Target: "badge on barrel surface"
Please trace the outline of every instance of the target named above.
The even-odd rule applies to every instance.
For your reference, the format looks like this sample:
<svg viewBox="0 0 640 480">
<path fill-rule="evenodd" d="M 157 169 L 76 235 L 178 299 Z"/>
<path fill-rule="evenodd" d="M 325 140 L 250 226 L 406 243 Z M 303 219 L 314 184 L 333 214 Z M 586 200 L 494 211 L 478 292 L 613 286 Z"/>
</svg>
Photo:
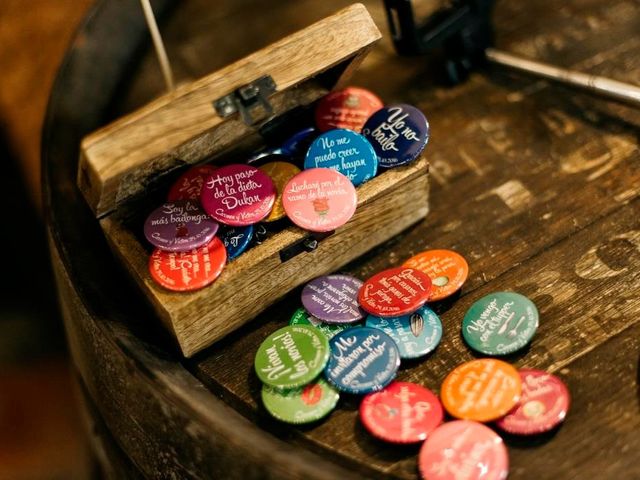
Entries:
<svg viewBox="0 0 640 480">
<path fill-rule="evenodd" d="M 536 307 L 530 300 L 522 295 L 512 292 L 495 292 L 484 297 L 474 303 L 465 315 L 462 324 L 462 334 L 467 344 L 473 349 L 483 354 L 498 356 L 515 352 L 528 345 L 538 328 L 539 316 Z"/>
<path fill-rule="evenodd" d="M 281 421 L 293 424 L 302 424 L 314 422 L 328 415 L 335 407 L 339 399 L 339 392 L 323 379 L 320 378 L 302 387 L 288 390 L 278 390 L 267 385 L 263 385 L 261 395 L 264 406 L 273 417 Z"/>
<path fill-rule="evenodd" d="M 280 390 L 300 387 L 313 381 L 322 371 L 327 361 L 329 354 L 329 346 L 326 337 L 312 326 L 298 325 L 300 326 L 286 326 L 272 333 L 260 346 L 256 355 L 254 364 L 256 373 L 260 380 L 265 384 Z"/>
<path fill-rule="evenodd" d="M 422 357 L 432 352 L 438 345 L 442 337 L 442 324 L 439 318 L 430 308 L 423 306 L 415 312 L 397 317 L 382 317 L 371 315 L 367 316 L 366 326 L 380 329 L 396 340 L 402 360 Z"/>
<path fill-rule="evenodd" d="M 398 349 L 393 339 L 380 330 L 366 327 L 359 327 L 340 332 L 329 341 L 331 353 L 325 369 L 325 374 L 330 383 L 334 385 L 338 390 L 353 394 L 363 394 L 381 390 L 394 379 L 400 364 L 400 357 Z"/>
</svg>

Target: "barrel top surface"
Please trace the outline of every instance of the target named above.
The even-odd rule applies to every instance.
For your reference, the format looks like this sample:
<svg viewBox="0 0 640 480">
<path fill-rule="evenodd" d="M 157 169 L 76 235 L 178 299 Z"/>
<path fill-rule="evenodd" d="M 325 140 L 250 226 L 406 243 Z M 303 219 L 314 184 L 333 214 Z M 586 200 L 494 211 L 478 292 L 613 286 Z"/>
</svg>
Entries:
<svg viewBox="0 0 640 480">
<path fill-rule="evenodd" d="M 562 428 L 535 439 L 508 438 L 511 478 L 588 478 L 597 471 L 601 478 L 640 478 L 640 467 L 633 453 L 640 449 L 638 379 L 640 338 L 640 156 L 638 145 L 640 115 L 637 111 L 552 84 L 490 68 L 453 89 L 438 86 L 432 67 L 422 58 L 397 58 L 388 37 L 381 1 L 364 1 L 385 37 L 362 63 L 351 83 L 374 90 L 386 103 L 412 103 L 428 115 L 432 134 L 428 149 L 431 211 L 425 220 L 346 267 L 345 271 L 363 280 L 428 248 L 447 248 L 461 253 L 469 263 L 469 277 L 460 295 L 438 310 L 444 326 L 443 342 L 429 358 L 402 366 L 398 379 L 416 382 L 438 392 L 445 376 L 458 364 L 475 358 L 460 336 L 460 321 L 473 302 L 491 291 L 518 291 L 534 301 L 540 313 L 540 326 L 529 348 L 506 359 L 518 367 L 543 369 L 562 377 L 571 391 L 572 407 Z M 300 304 L 298 289 L 243 328 L 192 359 L 182 359 L 133 285 L 114 261 L 98 225 L 75 185 L 79 140 L 84 134 L 162 93 L 162 79 L 149 49 L 133 64 L 127 63 L 136 45 L 115 34 L 103 1 L 76 38 L 54 88 L 43 139 L 43 178 L 47 221 L 53 247 L 99 333 L 173 404 L 181 404 L 216 435 L 216 415 L 228 414 L 228 423 L 260 434 L 260 441 L 280 452 L 285 443 L 308 462 L 323 459 L 340 470 L 375 478 L 417 478 L 417 447 L 391 447 L 372 438 L 359 423 L 357 398 L 344 398 L 328 419 L 310 427 L 290 427 L 271 419 L 260 404 L 260 383 L 253 373 L 253 357 L 263 338 L 286 323 Z M 495 6 L 496 46 L 520 55 L 640 84 L 640 6 L 630 0 L 571 0 L 553 9 L 543 0 L 524 3 L 506 0 Z M 251 0 L 224 3 L 218 8 L 203 0 L 156 3 L 167 12 L 162 28 L 179 82 L 196 79 L 345 6 L 350 2 L 301 0 L 273 3 L 267 11 Z M 118 28 L 141 28 L 138 16 L 122 16 Z"/>
</svg>

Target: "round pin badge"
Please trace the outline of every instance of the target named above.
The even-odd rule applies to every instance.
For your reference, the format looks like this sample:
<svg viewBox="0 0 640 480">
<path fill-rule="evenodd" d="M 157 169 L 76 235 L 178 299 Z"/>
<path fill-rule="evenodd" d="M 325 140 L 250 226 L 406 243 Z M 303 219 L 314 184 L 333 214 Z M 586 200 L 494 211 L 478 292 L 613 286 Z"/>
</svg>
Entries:
<svg viewBox="0 0 640 480">
<path fill-rule="evenodd" d="M 299 325 L 297 326 L 286 326 L 274 332 L 261 343 L 256 355 L 254 365 L 258 377 L 263 383 L 279 390 L 297 388 L 312 382 L 322 371 L 326 365 L 329 354 L 328 341 L 324 335 L 312 326 Z"/>
<path fill-rule="evenodd" d="M 339 128 L 352 130 L 356 132 L 360 132 L 368 118 L 375 112 L 383 107 L 382 101 L 374 94 L 366 89 L 355 87 L 348 87 L 328 94 L 319 101 L 315 111 L 315 116 L 316 124 L 321 132 Z"/>
<path fill-rule="evenodd" d="M 399 316 L 411 313 L 417 310 L 426 303 L 429 298 L 432 287 L 430 278 L 422 272 L 408 267 L 397 267 L 382 271 L 365 281 L 358 295 L 358 300 L 362 308 L 372 315 L 387 317 Z"/>
<path fill-rule="evenodd" d="M 175 252 L 192 250 L 210 242 L 218 230 L 218 223 L 208 215 L 200 206 L 196 200 L 180 200 L 165 203 L 153 211 L 147 218 L 144 225 L 144 234 L 148 241 L 154 246 L 162 250 Z"/>
<path fill-rule="evenodd" d="M 306 230 L 318 232 L 328 232 L 336 229 L 348 222 L 355 212 L 357 204 L 357 194 L 355 188 L 349 179 L 335 170 L 323 168 L 313 168 L 302 172 L 291 179 L 285 187 L 283 194 L 283 205 L 286 213 L 293 223 Z"/>
<path fill-rule="evenodd" d="M 226 250 L 219 238 L 215 237 L 210 243 L 187 252 L 169 252 L 157 249 L 151 255 L 149 261 L 149 269 L 152 279 L 164 288 L 175 291 L 190 291 L 200 289 L 214 282 L 220 275 L 225 265 L 227 257 Z"/>
<path fill-rule="evenodd" d="M 485 422 L 493 421 L 505 415 L 516 405 L 520 398 L 521 392 L 521 382 L 519 374 L 514 367 L 503 361 L 488 358 L 469 361 L 455 368 L 445 379 L 442 385 L 440 394 L 442 402 L 446 410 L 453 416 L 457 418 Z"/>
<path fill-rule="evenodd" d="M 352 131 L 344 129 L 336 129 L 323 133 L 313 141 L 305 157 L 304 169 L 317 168 L 331 168 L 345 175 L 356 187 L 376 176 L 378 165 L 376 153 L 368 140 L 361 135 Z"/>
<path fill-rule="evenodd" d="M 462 334 L 467 344 L 474 350 L 487 355 L 506 355 L 517 351 L 529 344 L 537 329 L 539 321 L 538 311 L 533 303 L 525 296 L 512 292 L 496 292 L 488 295 L 475 302 L 467 312 L 462 320 Z"/>
<path fill-rule="evenodd" d="M 404 266 L 419 270 L 427 274 L 432 280 L 433 289 L 429 301 L 432 302 L 441 300 L 450 296 L 461 288 L 468 276 L 469 269 L 466 260 L 460 255 L 454 251 L 442 249 L 424 251 L 408 259 L 403 265 Z"/>
<path fill-rule="evenodd" d="M 309 325 L 313 326 L 323 333 L 330 340 L 334 335 L 350 328 L 362 325 L 356 324 L 333 324 L 325 323 L 309 314 L 304 308 L 298 308 L 291 318 L 289 322 L 290 325 Z"/>
<path fill-rule="evenodd" d="M 353 323 L 364 319 L 365 312 L 358 306 L 358 293 L 363 284 L 359 279 L 346 275 L 328 275 L 316 278 L 307 283 L 302 291 L 301 298 L 303 306 L 309 314 L 327 323 Z"/>
<path fill-rule="evenodd" d="M 413 313 L 397 317 L 381 317 L 373 315 L 369 315 L 366 320 L 366 326 L 380 329 L 393 338 L 398 346 L 402 359 L 412 359 L 424 356 L 432 352 L 438 345 L 442 337 L 442 324 L 439 318 L 430 308 L 423 306 Z"/>
<path fill-rule="evenodd" d="M 422 112 L 413 106 L 402 104 L 398 104 L 381 108 L 369 118 L 363 128 L 362 133 L 372 145 L 378 157 L 380 168 L 387 168 L 395 167 L 407 164 L 418 158 L 424 149 L 429 138 L 429 125 L 426 118 Z"/>
<path fill-rule="evenodd" d="M 395 381 L 382 390 L 368 395 L 361 401 L 359 413 L 361 422 L 372 435 L 384 441 L 401 444 L 415 443 L 425 440 L 432 431 L 443 422 L 443 409 L 437 396 L 427 389 L 414 383 Z"/>
<path fill-rule="evenodd" d="M 526 369 L 521 369 L 519 373 L 522 383 L 522 394 L 520 400 L 515 408 L 505 416 L 497 421 L 496 425 L 501 429 L 509 433 L 521 435 L 531 435 L 550 431 L 562 422 L 565 418 L 570 406 L 570 395 L 566 386 L 558 377 L 540 370 Z"/>
<path fill-rule="evenodd" d="M 261 395 L 263 404 L 268 412 L 275 418 L 281 421 L 292 424 L 302 424 L 311 423 L 326 417 L 335 407 L 339 399 L 338 391 L 321 378 L 319 378 L 303 387 L 287 390 L 278 390 L 263 384 Z"/>
<path fill-rule="evenodd" d="M 330 355 L 325 370 L 326 379 L 339 390 L 352 394 L 365 394 L 381 390 L 395 378 L 400 364 L 400 357 L 398 349 L 393 339 L 380 330 L 367 327 L 356 327 L 336 334 L 329 342 L 330 348 Z"/>
<path fill-rule="evenodd" d="M 509 463 L 507 450 L 500 436 L 486 426 L 476 422 L 463 420 L 459 420 L 445 423 L 434 430 L 427 438 L 420 451 L 418 459 L 419 470 L 422 478 L 426 480 L 505 480 L 508 474 Z"/>
<path fill-rule="evenodd" d="M 194 200 L 199 201 L 202 189 L 205 179 L 215 171 L 216 167 L 209 165 L 200 165 L 191 168 L 181 175 L 171 187 L 168 194 L 167 201 L 172 202 L 179 200 Z"/>
<path fill-rule="evenodd" d="M 318 134 L 317 128 L 312 127 L 308 127 L 297 132 L 282 143 L 281 149 L 284 154 L 297 159 L 305 156 L 306 153 L 309 147 Z"/>
<path fill-rule="evenodd" d="M 223 225 L 218 232 L 218 236 L 222 241 L 227 251 L 228 260 L 233 260 L 243 253 L 249 246 L 253 237 L 254 230 L 255 226 L 251 225 L 243 227 L 231 227 Z"/>
<path fill-rule="evenodd" d="M 263 221 L 272 222 L 284 218 L 286 215 L 282 203 L 282 193 L 285 186 L 291 178 L 298 174 L 301 170 L 296 166 L 291 163 L 282 161 L 273 161 L 260 166 L 259 169 L 268 175 L 275 185 L 277 192 L 276 200 L 270 213 Z"/>
<path fill-rule="evenodd" d="M 259 222 L 268 216 L 276 199 L 276 189 L 272 181 L 267 174 L 256 168 L 248 165 L 232 164 L 217 169 L 206 179 L 201 196 L 201 202 L 204 209 L 210 216 L 222 223 L 232 226 L 245 226 Z"/>
</svg>

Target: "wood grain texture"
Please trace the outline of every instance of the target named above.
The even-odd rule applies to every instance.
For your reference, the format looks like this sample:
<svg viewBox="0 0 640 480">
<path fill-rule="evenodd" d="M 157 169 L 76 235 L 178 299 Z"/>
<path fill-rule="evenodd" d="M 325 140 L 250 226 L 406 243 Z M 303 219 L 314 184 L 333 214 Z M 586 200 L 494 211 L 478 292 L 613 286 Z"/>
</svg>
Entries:
<svg viewBox="0 0 640 480">
<path fill-rule="evenodd" d="M 268 74 L 276 83 L 276 92 L 271 99 L 276 117 L 297 105 L 311 103 L 341 81 L 341 74 L 320 88 L 314 86 L 304 95 L 297 94 L 298 90 L 304 90 L 305 82 L 331 69 L 348 70 L 350 61 L 360 62 L 363 55 L 381 35 L 362 4 L 355 4 L 347 8 L 201 79 L 181 86 L 157 99 L 140 109 L 85 137 L 82 142 L 78 180 L 78 184 L 97 216 L 101 217 L 142 192 L 165 174 L 185 165 L 192 165 L 232 147 L 242 138 L 254 130 L 243 123 L 238 114 L 226 120 L 215 113 L 212 103 L 240 87 Z"/>
<path fill-rule="evenodd" d="M 433 136 L 427 151 L 431 176 L 431 210 L 428 218 L 345 268 L 362 279 L 431 246 L 457 249 L 469 259 L 471 275 L 458 300 L 437 307 L 445 326 L 444 340 L 432 357 L 404 366 L 399 376 L 438 390 L 440 381 L 452 367 L 472 357 L 458 335 L 462 315 L 472 302 L 492 290 L 517 290 L 531 297 L 541 310 L 541 326 L 529 350 L 508 359 L 517 365 L 544 368 L 557 372 L 569 385 L 574 403 L 565 424 L 555 434 L 535 439 L 508 439 L 512 479 L 563 478 L 635 479 L 639 476 L 635 452 L 640 449 L 638 402 L 640 291 L 640 154 L 638 150 L 639 112 L 545 83 L 492 70 L 474 75 L 466 84 L 449 90 L 435 86 L 432 66 L 421 60 L 396 58 L 387 37 L 365 59 L 352 82 L 378 92 L 386 102 L 405 101 L 422 108 L 430 119 Z M 265 335 L 285 324 L 299 303 L 297 290 L 217 345 L 184 363 L 153 326 L 157 318 L 143 307 L 135 289 L 122 285 L 126 275 L 115 268 L 98 226 L 73 184 L 78 136 L 67 139 L 61 134 L 53 138 L 48 169 L 52 235 L 69 287 L 61 294 L 82 304 L 86 313 L 68 310 L 69 331 L 83 348 L 74 350 L 84 381 L 108 427 L 129 457 L 145 472 L 156 473 L 160 458 L 163 472 L 194 476 L 209 477 L 216 462 L 223 461 L 224 476 L 300 477 L 302 465 L 307 479 L 322 476 L 328 463 L 336 476 L 358 475 L 370 478 L 416 478 L 416 448 L 396 448 L 376 442 L 358 425 L 356 399 L 346 398 L 324 423 L 305 428 L 288 427 L 271 420 L 258 402 L 259 383 L 250 369 L 255 351 Z M 506 0 L 496 6 L 497 46 L 542 60 L 638 83 L 640 63 L 637 53 L 640 10 L 634 1 L 571 0 L 555 10 L 541 0 L 526 3 Z M 211 30 L 205 1 L 183 3 L 166 29 L 184 67 L 183 75 L 198 76 L 252 50 L 241 41 L 211 56 L 205 46 L 241 33 Z M 245 37 L 257 41 L 276 38 L 272 17 L 291 30 L 338 7 L 342 3 L 304 0 L 276 4 L 264 16 L 228 15 L 228 25 L 245 22 Z M 274 444 L 274 458 L 248 451 L 240 465 L 223 460 L 239 458 L 211 439 L 239 439 L 233 435 L 236 421 L 259 440 L 249 442 L 256 450 Z M 144 101 L 152 64 L 149 56 L 131 83 L 130 95 L 114 109 L 130 110 Z M 384 29 L 384 18 L 379 2 L 367 3 L 377 24 Z M 184 436 L 187 417 L 203 435 Z M 301 460 L 287 473 L 279 462 Z M 189 37 L 183 33 L 185 23 L 197 18 Z M 70 103 L 80 88 L 62 90 Z M 326 463 L 315 468 L 307 454 Z M 286 441 L 287 455 L 277 456 Z"/>
<path fill-rule="evenodd" d="M 357 188 L 358 204 L 356 212 L 349 222 L 318 243 L 318 247 L 311 252 L 303 252 L 283 263 L 279 254 L 308 238 L 310 234 L 298 227 L 290 226 L 278 232 L 225 266 L 221 275 L 213 284 L 193 292 L 173 292 L 161 287 L 151 278 L 148 265 L 150 253 L 145 241 L 135 234 L 140 230 L 144 216 L 135 216 L 133 220 L 125 219 L 130 213 L 120 216 L 116 213 L 101 220 L 106 237 L 113 249 L 150 301 L 161 320 L 176 339 L 183 354 L 189 357 L 245 324 L 292 289 L 314 278 L 334 271 L 424 218 L 428 212 L 428 162 L 424 157 L 407 166 L 389 170 Z"/>
</svg>

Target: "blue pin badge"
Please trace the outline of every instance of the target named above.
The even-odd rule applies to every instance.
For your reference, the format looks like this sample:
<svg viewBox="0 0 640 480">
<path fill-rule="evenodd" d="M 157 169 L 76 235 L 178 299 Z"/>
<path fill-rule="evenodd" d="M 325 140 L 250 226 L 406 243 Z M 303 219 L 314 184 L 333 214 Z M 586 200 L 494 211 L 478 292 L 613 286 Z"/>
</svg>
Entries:
<svg viewBox="0 0 640 480">
<path fill-rule="evenodd" d="M 329 340 L 330 350 L 330 357 L 325 369 L 325 375 L 329 382 L 339 390 L 352 394 L 365 394 L 381 390 L 395 378 L 400 364 L 400 353 L 394 340 L 381 330 L 368 327 L 357 327 L 340 332 Z"/>
<path fill-rule="evenodd" d="M 330 168 L 336 170 L 349 178 L 353 184 L 357 186 L 369 180 L 375 176 L 378 166 L 378 160 L 374 149 L 367 139 L 360 134 L 346 129 L 335 129 L 326 132 L 317 137 L 312 143 L 305 158 L 304 169 L 317 168 Z"/>
<path fill-rule="evenodd" d="M 412 106 L 404 104 L 397 104 L 381 108 L 369 118 L 362 129 L 362 133 L 372 145 L 378 157 L 380 168 L 389 168 L 407 164 L 418 158 L 424 149 L 429 139 L 430 130 L 428 122 L 424 114 L 418 109 Z"/>
<path fill-rule="evenodd" d="M 423 306 L 414 313 L 396 317 L 381 317 L 373 315 L 369 315 L 366 320 L 366 326 L 379 329 L 391 336 L 398 346 L 401 359 L 410 359 L 422 357 L 432 352 L 438 345 L 442 337 L 443 328 L 440 319 L 430 308 Z"/>
<path fill-rule="evenodd" d="M 227 251 L 227 256 L 228 260 L 234 259 L 244 252 L 248 248 L 254 233 L 254 225 L 249 225 L 244 227 L 229 227 L 225 226 L 220 229 L 219 237 L 220 237 Z"/>
</svg>

